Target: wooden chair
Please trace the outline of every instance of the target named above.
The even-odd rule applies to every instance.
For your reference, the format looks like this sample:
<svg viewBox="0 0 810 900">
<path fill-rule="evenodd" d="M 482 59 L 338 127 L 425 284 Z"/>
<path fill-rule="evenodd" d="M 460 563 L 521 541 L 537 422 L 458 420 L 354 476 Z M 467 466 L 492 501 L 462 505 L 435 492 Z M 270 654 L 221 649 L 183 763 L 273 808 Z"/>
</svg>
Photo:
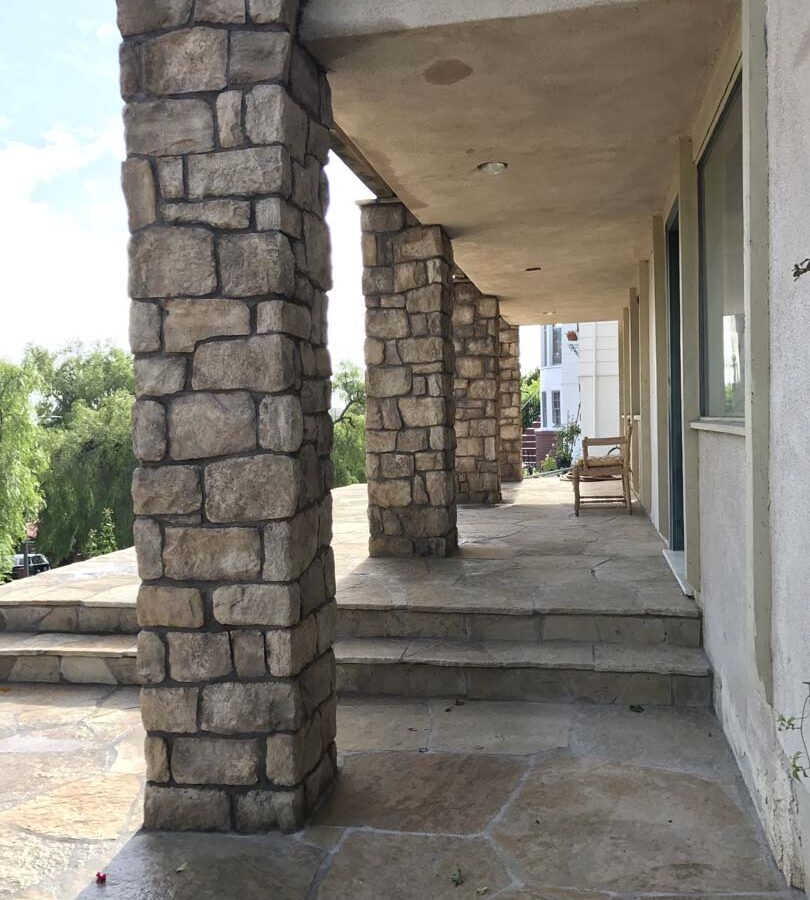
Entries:
<svg viewBox="0 0 810 900">
<path fill-rule="evenodd" d="M 632 417 L 627 416 L 624 436 L 601 438 L 582 438 L 582 457 L 576 461 L 572 470 L 574 497 L 575 515 L 579 516 L 581 504 L 593 504 L 609 502 L 622 502 L 627 509 L 628 514 L 632 515 L 631 481 L 631 453 L 633 424 Z M 580 480 L 595 479 L 602 480 L 620 477 L 622 482 L 622 494 L 582 498 L 580 491 Z M 619 450 L 618 455 L 611 452 L 605 456 L 589 456 L 589 449 L 596 446 L 611 446 Z"/>
</svg>

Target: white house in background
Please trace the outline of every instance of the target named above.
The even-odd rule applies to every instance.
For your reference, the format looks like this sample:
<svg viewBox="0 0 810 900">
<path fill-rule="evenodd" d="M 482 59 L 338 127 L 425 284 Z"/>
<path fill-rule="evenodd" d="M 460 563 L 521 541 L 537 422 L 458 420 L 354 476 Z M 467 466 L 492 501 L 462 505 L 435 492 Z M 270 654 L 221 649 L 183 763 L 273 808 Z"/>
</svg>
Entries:
<svg viewBox="0 0 810 900">
<path fill-rule="evenodd" d="M 591 437 L 608 437 L 619 433 L 619 352 L 618 323 L 614 321 L 581 323 L 566 323 L 543 326 L 541 334 L 541 366 L 540 370 L 541 420 L 544 429 L 557 429 L 570 419 L 580 422 L 582 434 Z"/>
</svg>

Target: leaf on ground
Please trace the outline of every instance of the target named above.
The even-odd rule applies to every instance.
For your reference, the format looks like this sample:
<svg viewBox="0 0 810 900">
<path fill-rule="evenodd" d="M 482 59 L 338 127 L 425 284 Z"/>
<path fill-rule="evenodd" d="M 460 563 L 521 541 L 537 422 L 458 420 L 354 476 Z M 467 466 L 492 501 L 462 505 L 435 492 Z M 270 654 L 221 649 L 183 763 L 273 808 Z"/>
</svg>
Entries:
<svg viewBox="0 0 810 900">
<path fill-rule="evenodd" d="M 489 891 L 489 887 L 483 886 L 485 887 L 478 888 L 476 892 L 477 896 L 482 896 L 486 895 Z"/>
<path fill-rule="evenodd" d="M 464 878 L 460 868 L 451 874 L 450 879 L 451 883 L 456 887 L 461 886 L 464 882 Z"/>
<path fill-rule="evenodd" d="M 629 706 L 630 711 L 634 712 L 635 713 L 643 713 L 644 711 L 644 707 L 639 705 L 634 704 Z"/>
<path fill-rule="evenodd" d="M 177 867 L 175 871 L 178 873 L 184 872 L 187 868 L 188 864 L 187 862 L 183 862 L 182 864 Z"/>
</svg>

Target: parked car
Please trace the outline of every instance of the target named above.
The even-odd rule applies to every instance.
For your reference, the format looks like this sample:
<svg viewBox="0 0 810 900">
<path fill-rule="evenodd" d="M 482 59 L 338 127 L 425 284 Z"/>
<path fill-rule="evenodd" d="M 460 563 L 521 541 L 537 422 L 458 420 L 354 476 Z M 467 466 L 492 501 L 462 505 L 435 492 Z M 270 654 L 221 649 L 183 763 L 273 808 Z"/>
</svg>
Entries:
<svg viewBox="0 0 810 900">
<path fill-rule="evenodd" d="M 49 561 L 44 554 L 34 552 L 29 554 L 29 574 L 34 575 L 51 569 Z M 11 575 L 12 579 L 18 579 L 25 576 L 24 558 L 22 554 L 16 554 L 12 556 L 12 570 Z"/>
</svg>

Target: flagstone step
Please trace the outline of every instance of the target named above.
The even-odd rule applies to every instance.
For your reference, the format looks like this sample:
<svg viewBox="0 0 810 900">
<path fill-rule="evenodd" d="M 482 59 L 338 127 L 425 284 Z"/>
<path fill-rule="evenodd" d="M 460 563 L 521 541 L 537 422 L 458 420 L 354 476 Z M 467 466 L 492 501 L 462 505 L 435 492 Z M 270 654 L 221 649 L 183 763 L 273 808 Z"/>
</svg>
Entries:
<svg viewBox="0 0 810 900">
<path fill-rule="evenodd" d="M 338 691 L 344 694 L 395 695 L 418 697 L 457 696 L 475 699 L 516 699 L 701 707 L 711 706 L 712 678 L 709 662 L 701 649 L 664 644 L 632 645 L 623 643 L 547 641 L 540 642 L 357 638 L 339 640 L 335 646 Z"/>
<path fill-rule="evenodd" d="M 23 600 L 6 600 L 0 597 L 0 632 L 64 633 L 87 634 L 137 634 L 138 630 L 135 603 L 136 589 L 120 588 L 120 597 L 107 600 L 79 600 L 68 597 L 57 600 L 31 599 Z"/>
<path fill-rule="evenodd" d="M 26 682 L 92 684 L 137 684 L 136 657 L 136 637 L 129 635 L 90 635 L 62 633 L 37 634 L 17 632 L 0 634 L 0 682 Z"/>
<path fill-rule="evenodd" d="M 342 638 L 423 638 L 453 640 L 486 640 L 518 642 L 539 641 L 562 641 L 640 645 L 666 644 L 697 648 L 701 646 L 701 620 L 696 610 L 690 615 L 672 615 L 670 610 L 630 613 L 622 611 L 568 608 L 564 611 L 543 611 L 517 607 L 512 609 L 453 611 L 437 606 L 403 608 L 391 605 L 386 607 L 350 607 L 338 600 L 337 634 Z"/>
<path fill-rule="evenodd" d="M 0 585 L 0 633 L 7 632 L 94 634 L 136 634 L 138 630 L 135 609 L 135 603 L 139 585 L 134 550 L 128 549 L 54 569 L 38 575 Z"/>
</svg>

